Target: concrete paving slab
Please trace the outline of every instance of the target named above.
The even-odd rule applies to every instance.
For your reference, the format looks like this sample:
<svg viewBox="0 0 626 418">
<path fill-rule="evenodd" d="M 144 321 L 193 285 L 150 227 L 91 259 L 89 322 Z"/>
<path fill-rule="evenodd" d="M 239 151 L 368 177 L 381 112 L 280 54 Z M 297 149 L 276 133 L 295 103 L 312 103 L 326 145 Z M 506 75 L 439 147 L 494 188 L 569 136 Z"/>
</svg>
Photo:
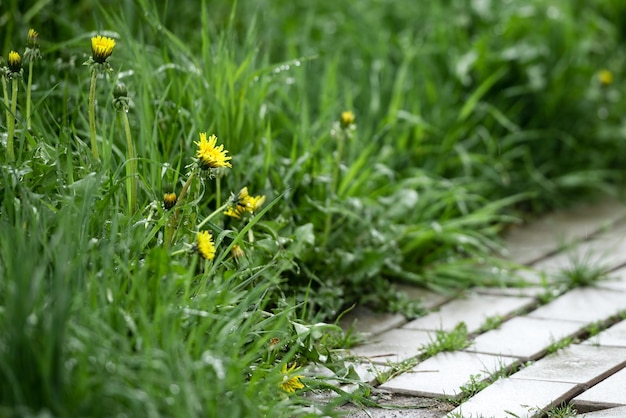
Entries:
<svg viewBox="0 0 626 418">
<path fill-rule="evenodd" d="M 343 316 L 339 322 L 340 328 L 347 330 L 353 327 L 354 331 L 368 335 L 366 336 L 376 335 L 391 329 L 396 328 L 407 322 L 403 315 L 396 313 L 388 313 L 376 312 L 364 306 L 359 306 L 354 309 Z"/>
<path fill-rule="evenodd" d="M 572 403 L 578 408 L 585 410 L 591 410 L 614 407 L 621 406 L 626 406 L 626 369 L 622 369 L 584 392 L 572 400 Z"/>
<path fill-rule="evenodd" d="M 593 385 L 626 366 L 626 349 L 615 347 L 596 347 L 588 345 L 573 344 L 541 359 L 511 376 L 513 378 L 519 379 L 546 380 L 560 382 L 581 384 L 584 389 Z"/>
<path fill-rule="evenodd" d="M 580 243 L 572 248 L 542 260 L 534 264 L 533 267 L 550 275 L 571 267 L 576 262 L 585 264 L 602 266 L 608 271 L 618 267 L 626 263 L 626 223 L 620 223 L 610 230 L 595 236 L 590 240 Z"/>
<path fill-rule="evenodd" d="M 500 296 L 529 297 L 534 298 L 542 295 L 546 292 L 546 288 L 538 285 L 532 285 L 525 287 L 479 287 L 472 289 L 477 293 L 485 295 Z"/>
<path fill-rule="evenodd" d="M 582 418 L 621 418 L 626 417 L 626 407 L 617 407 L 613 408 L 610 408 L 583 414 L 578 416 Z"/>
<path fill-rule="evenodd" d="M 506 246 L 509 254 L 507 258 L 521 264 L 529 264 L 558 249 L 562 244 L 574 241 L 586 239 L 594 233 L 626 216 L 626 206 L 615 199 L 609 198 L 599 202 L 582 204 L 571 209 L 552 213 L 526 225 L 510 229 L 506 236 Z"/>
<path fill-rule="evenodd" d="M 344 405 L 336 409 L 343 416 L 351 418 L 440 418 L 453 408 L 449 403 L 440 401 L 436 399 L 401 395 L 402 394 L 381 393 L 381 391 L 373 390 L 371 398 L 375 400 L 381 407 L 360 407 L 350 404 Z"/>
<path fill-rule="evenodd" d="M 372 362 L 378 364 L 385 364 L 389 362 L 399 362 L 417 356 L 420 348 L 432 340 L 431 333 L 425 331 L 405 329 L 394 329 L 380 334 L 373 338 L 372 342 L 359 346 L 350 349 L 351 352 L 358 356 L 367 358 Z"/>
<path fill-rule="evenodd" d="M 620 291 L 626 292 L 626 267 L 622 267 L 609 273 L 608 278 L 597 282 L 597 287 L 602 288 Z"/>
<path fill-rule="evenodd" d="M 348 366 L 352 366 L 362 382 L 365 382 L 371 384 L 377 384 L 376 379 L 379 374 L 386 372 L 390 368 L 387 366 L 378 364 L 370 363 L 349 363 Z"/>
<path fill-rule="evenodd" d="M 455 298 L 458 295 L 452 294 L 437 293 L 430 290 L 408 284 L 398 283 L 393 286 L 400 292 L 405 294 L 409 300 L 414 301 L 416 300 L 420 302 L 421 307 L 427 310 L 432 310 Z"/>
<path fill-rule="evenodd" d="M 603 346 L 626 347 L 626 320 L 623 320 L 601 332 L 598 334 L 587 339 L 583 344 Z"/>
<path fill-rule="evenodd" d="M 473 417 L 510 418 L 514 416 L 521 418 L 532 417 L 541 414 L 541 410 L 548 410 L 554 406 L 559 404 L 580 392 L 580 388 L 576 384 L 568 383 L 505 378 L 495 382 L 452 411 L 448 416 L 456 413 L 466 418 Z"/>
<path fill-rule="evenodd" d="M 576 321 L 589 324 L 590 323 L 607 319 L 626 309 L 626 293 L 612 291 L 605 289 L 587 287 L 585 288 L 578 288 L 570 291 L 528 314 L 528 317 L 561 320 Z"/>
<path fill-rule="evenodd" d="M 569 321 L 540 319 L 525 316 L 513 318 L 502 324 L 500 328 L 489 331 L 475 338 L 472 344 L 466 351 L 500 355 L 513 356 L 525 361 L 538 358 L 545 355 L 548 346 L 552 343 L 568 337 L 573 337 L 582 331 L 583 324 Z"/>
<path fill-rule="evenodd" d="M 484 380 L 497 371 L 510 367 L 515 364 L 517 360 L 513 358 L 462 352 L 451 352 L 447 353 L 440 353 L 417 365 L 409 371 L 394 378 L 382 384 L 380 388 L 388 391 L 419 396 L 439 396 L 457 397 L 461 394 L 460 387 L 469 382 L 472 375 L 480 376 L 479 380 Z"/>
<path fill-rule="evenodd" d="M 499 316 L 505 318 L 510 316 L 517 311 L 523 310 L 531 306 L 535 303 L 535 299 L 528 297 L 498 296 L 486 295 L 475 293 L 470 293 L 464 298 L 456 299 L 441 306 L 440 310 L 429 314 L 408 323 L 402 327 L 406 329 L 439 330 L 450 331 L 454 329 L 459 323 L 464 322 L 469 333 L 476 332 L 485 322 L 489 317 Z"/>
</svg>

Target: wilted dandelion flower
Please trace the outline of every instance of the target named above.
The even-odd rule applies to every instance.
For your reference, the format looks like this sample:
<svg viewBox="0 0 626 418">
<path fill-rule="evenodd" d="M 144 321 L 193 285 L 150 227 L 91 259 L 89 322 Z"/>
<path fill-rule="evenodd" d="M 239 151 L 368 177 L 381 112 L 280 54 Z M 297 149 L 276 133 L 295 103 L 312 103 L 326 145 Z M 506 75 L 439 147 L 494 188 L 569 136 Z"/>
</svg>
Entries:
<svg viewBox="0 0 626 418">
<path fill-rule="evenodd" d="M 245 256 L 245 254 L 243 250 L 239 245 L 236 244 L 232 247 L 231 252 L 231 256 L 236 260 L 241 258 Z"/>
<path fill-rule="evenodd" d="M 163 204 L 165 209 L 167 210 L 171 209 L 175 205 L 177 201 L 177 197 L 176 193 L 171 192 L 169 193 L 165 193 L 163 197 Z"/>
<path fill-rule="evenodd" d="M 345 111 L 341 113 L 341 116 L 340 121 L 342 128 L 346 128 L 354 124 L 355 120 L 355 116 L 353 112 L 351 111 Z"/>
<path fill-rule="evenodd" d="M 93 62 L 94 61 L 101 64 L 105 62 L 108 57 L 110 57 L 116 44 L 114 39 L 98 35 L 91 38 L 91 45 Z"/>
<path fill-rule="evenodd" d="M 194 143 L 199 146 L 196 155 L 198 159 L 200 167 L 205 170 L 212 168 L 233 167 L 228 161 L 232 159 L 232 157 L 226 155 L 228 151 L 224 149 L 223 145 L 216 146 L 217 138 L 215 135 L 211 135 L 208 139 L 206 133 L 200 133 L 200 141 Z"/>
<path fill-rule="evenodd" d="M 39 33 L 35 30 L 31 28 L 30 28 L 27 35 L 27 46 L 31 48 L 35 48 L 39 46 Z"/>
<path fill-rule="evenodd" d="M 246 212 L 250 213 L 254 213 L 259 210 L 265 201 L 265 195 L 253 196 L 249 195 L 247 187 L 243 187 L 240 191 L 238 195 L 236 203 L 228 208 L 224 213 L 225 215 L 233 217 L 239 219 Z"/>
<path fill-rule="evenodd" d="M 202 231 L 197 233 L 196 244 L 195 246 L 197 250 L 201 257 L 207 260 L 211 260 L 214 258 L 216 250 L 212 237 L 211 233 L 208 231 Z"/>
<path fill-rule="evenodd" d="M 18 74 L 22 71 L 21 64 L 21 57 L 18 52 L 14 51 L 10 51 L 8 57 L 7 63 L 8 63 L 9 72 L 12 74 Z"/>
<path fill-rule="evenodd" d="M 288 370 L 285 363 L 282 368 L 281 372 L 283 376 L 282 380 L 279 386 L 282 390 L 288 393 L 294 393 L 298 389 L 304 388 L 304 385 L 299 380 L 305 376 L 297 375 L 289 376 L 295 370 L 296 366 L 294 363 Z"/>
<path fill-rule="evenodd" d="M 606 69 L 602 69 L 598 74 L 598 78 L 601 84 L 605 86 L 607 86 L 613 83 L 613 76 L 612 72 Z"/>
</svg>

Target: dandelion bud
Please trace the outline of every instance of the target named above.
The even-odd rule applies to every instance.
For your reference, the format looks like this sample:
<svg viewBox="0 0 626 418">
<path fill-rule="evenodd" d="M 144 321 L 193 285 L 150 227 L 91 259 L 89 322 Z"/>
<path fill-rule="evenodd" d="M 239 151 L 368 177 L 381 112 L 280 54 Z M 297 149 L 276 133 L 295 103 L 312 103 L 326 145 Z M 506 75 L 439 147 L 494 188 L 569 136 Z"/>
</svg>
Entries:
<svg viewBox="0 0 626 418">
<path fill-rule="evenodd" d="M 8 64 L 9 72 L 13 74 L 19 74 L 21 71 L 21 59 L 20 54 L 15 51 L 11 51 L 9 54 L 8 59 Z"/>
<path fill-rule="evenodd" d="M 116 110 L 127 110 L 129 106 L 129 101 L 128 92 L 126 86 L 122 83 L 118 83 L 115 88 L 113 93 L 114 99 L 113 103 Z"/>
<path fill-rule="evenodd" d="M 170 192 L 172 193 L 165 193 L 163 197 L 163 204 L 165 209 L 168 210 L 175 206 L 175 205 L 177 201 L 177 197 L 176 193 Z"/>
<path fill-rule="evenodd" d="M 353 112 L 349 111 L 345 111 L 341 113 L 341 115 L 340 122 L 343 129 L 347 128 L 354 124 L 355 120 L 355 116 Z"/>
<path fill-rule="evenodd" d="M 602 86 L 607 86 L 613 83 L 613 75 L 611 71 L 604 69 L 598 73 L 598 78 Z"/>
</svg>

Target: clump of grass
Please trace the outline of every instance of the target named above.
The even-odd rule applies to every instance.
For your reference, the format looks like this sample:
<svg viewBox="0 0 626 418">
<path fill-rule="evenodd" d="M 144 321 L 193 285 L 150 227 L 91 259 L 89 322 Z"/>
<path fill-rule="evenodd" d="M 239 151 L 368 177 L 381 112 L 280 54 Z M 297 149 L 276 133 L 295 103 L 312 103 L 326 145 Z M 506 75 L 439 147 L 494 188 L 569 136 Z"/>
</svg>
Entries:
<svg viewBox="0 0 626 418">
<path fill-rule="evenodd" d="M 561 270 L 557 279 L 557 283 L 564 285 L 567 289 L 571 289 L 579 287 L 586 287 L 594 285 L 599 281 L 607 277 L 607 268 L 604 264 L 592 261 L 589 256 L 573 258 L 570 266 Z"/>
<path fill-rule="evenodd" d="M 449 331 L 437 330 L 434 337 L 431 342 L 423 346 L 420 351 L 424 357 L 431 357 L 439 353 L 455 351 L 464 349 L 470 345 L 466 324 L 461 321 L 453 330 Z"/>
</svg>

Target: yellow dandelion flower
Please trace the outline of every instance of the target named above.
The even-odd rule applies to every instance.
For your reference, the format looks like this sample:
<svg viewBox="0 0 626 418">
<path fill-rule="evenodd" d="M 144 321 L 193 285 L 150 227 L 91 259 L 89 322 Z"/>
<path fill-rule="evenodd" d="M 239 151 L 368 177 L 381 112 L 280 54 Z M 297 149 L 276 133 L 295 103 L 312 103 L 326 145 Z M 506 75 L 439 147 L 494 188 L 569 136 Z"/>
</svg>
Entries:
<svg viewBox="0 0 626 418">
<path fill-rule="evenodd" d="M 604 69 L 598 73 L 598 78 L 601 84 L 607 86 L 613 83 L 613 75 L 611 71 Z"/>
<path fill-rule="evenodd" d="M 345 111 L 341 113 L 341 119 L 340 117 L 341 126 L 345 128 L 350 126 L 350 125 L 354 124 L 355 120 L 355 116 L 353 112 L 351 111 Z"/>
<path fill-rule="evenodd" d="M 39 45 L 39 33 L 35 30 L 31 28 L 30 28 L 27 35 L 27 46 L 32 48 L 34 47 L 38 47 Z"/>
<path fill-rule="evenodd" d="M 216 251 L 215 245 L 214 245 L 211 233 L 208 231 L 202 231 L 197 233 L 197 237 L 196 248 L 201 257 L 207 260 L 211 260 L 214 258 Z"/>
<path fill-rule="evenodd" d="M 249 195 L 247 187 L 245 187 L 240 190 L 236 204 L 229 207 L 223 214 L 239 219 L 245 212 L 252 213 L 257 211 L 262 206 L 265 201 L 265 195 L 255 196 L 251 196 Z"/>
<path fill-rule="evenodd" d="M 261 196 L 253 196 L 255 197 L 250 196 L 246 199 L 245 203 L 247 211 L 251 213 L 254 213 L 258 211 L 265 201 L 266 197 L 263 195 L 259 195 Z"/>
<path fill-rule="evenodd" d="M 116 44 L 115 40 L 111 38 L 106 37 L 99 35 L 91 38 L 92 57 L 95 62 L 101 64 L 105 62 L 108 57 L 110 57 Z"/>
<path fill-rule="evenodd" d="M 167 210 L 171 209 L 175 205 L 177 201 L 177 197 L 176 193 L 170 192 L 172 193 L 165 193 L 163 197 L 163 204 L 165 209 Z"/>
<path fill-rule="evenodd" d="M 232 157 L 226 155 L 228 151 L 224 149 L 223 145 L 216 146 L 217 138 L 215 135 L 211 135 L 208 139 L 206 133 L 200 133 L 200 141 L 194 143 L 199 146 L 196 154 L 201 168 L 205 170 L 212 168 L 233 167 L 228 161 L 232 159 Z"/>
<path fill-rule="evenodd" d="M 9 55 L 8 56 L 8 67 L 11 73 L 20 73 L 21 69 L 21 58 L 18 52 L 14 51 L 10 51 Z"/>
<path fill-rule="evenodd" d="M 305 376 L 299 375 L 295 375 L 289 376 L 295 370 L 296 366 L 295 364 L 288 369 L 285 363 L 282 368 L 281 372 L 283 376 L 282 380 L 279 386 L 282 390 L 288 393 L 295 393 L 296 390 L 304 388 L 304 385 L 299 380 Z"/>
</svg>

